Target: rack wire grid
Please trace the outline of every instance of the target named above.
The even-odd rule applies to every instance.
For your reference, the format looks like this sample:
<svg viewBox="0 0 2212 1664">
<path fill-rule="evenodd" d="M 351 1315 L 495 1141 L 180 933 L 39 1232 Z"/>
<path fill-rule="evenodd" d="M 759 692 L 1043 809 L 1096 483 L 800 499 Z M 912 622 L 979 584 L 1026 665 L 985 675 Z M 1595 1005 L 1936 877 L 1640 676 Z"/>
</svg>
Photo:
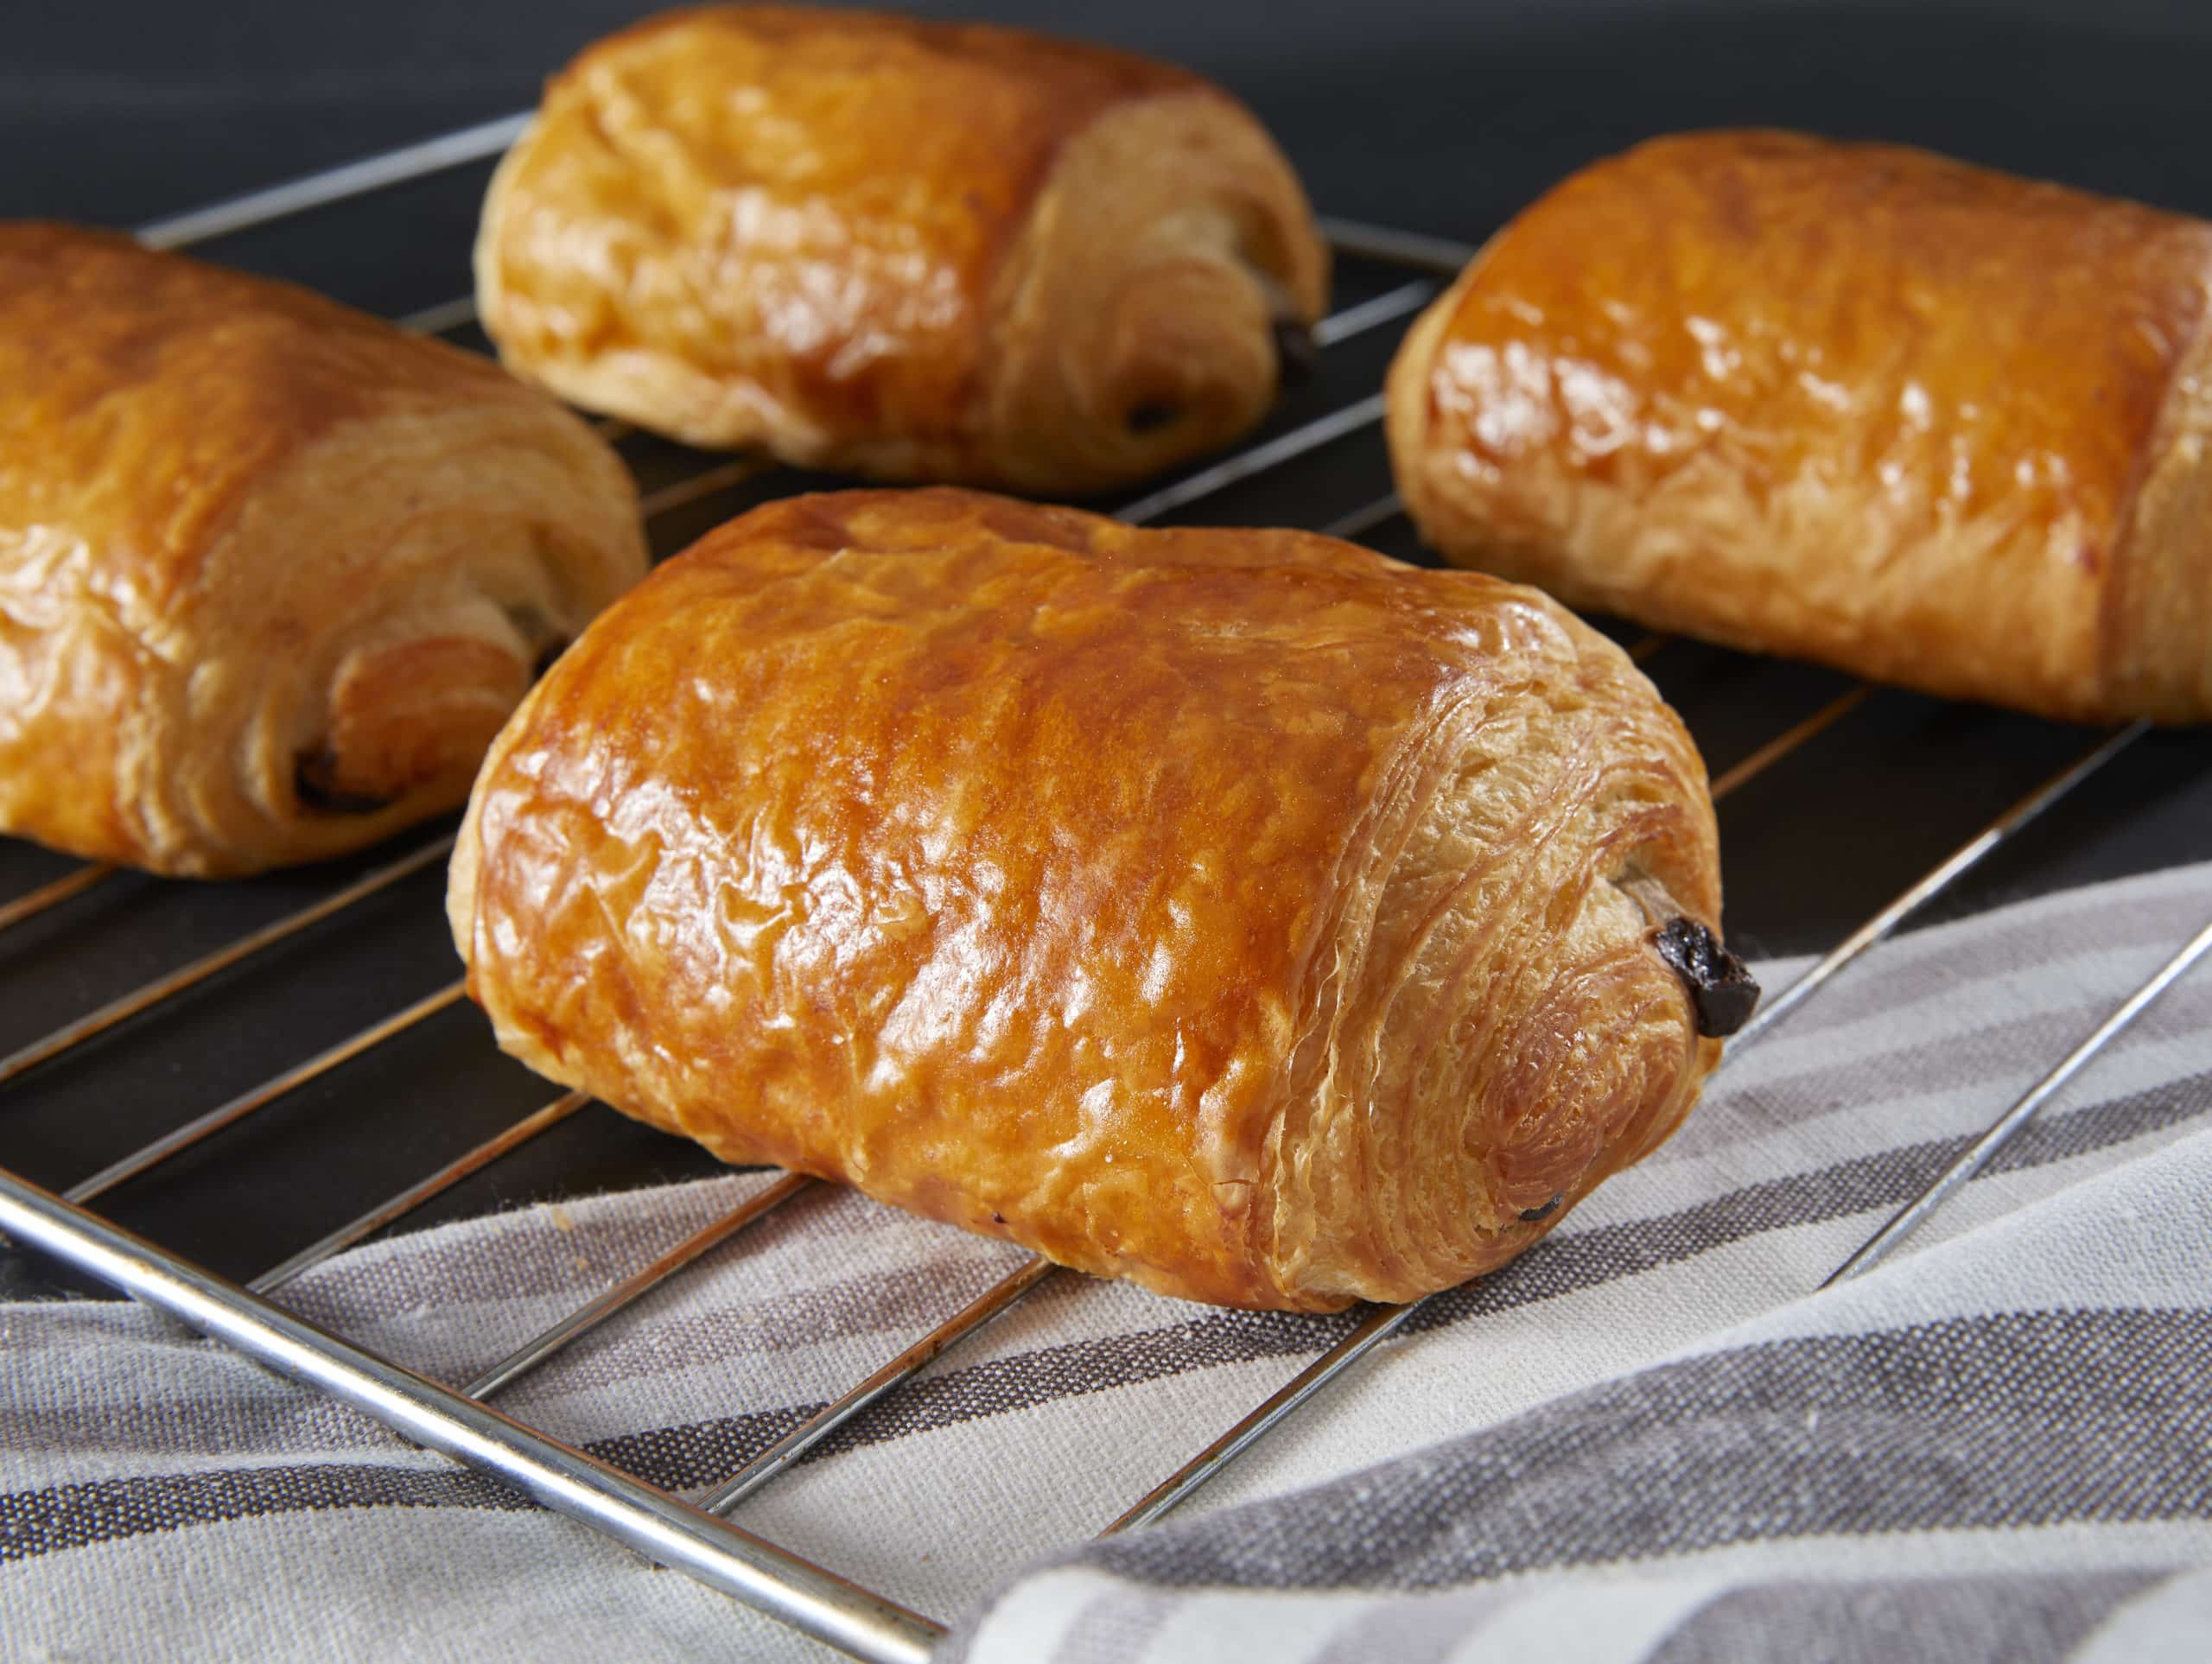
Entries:
<svg viewBox="0 0 2212 1664">
<path fill-rule="evenodd" d="M 771 1184 L 455 1390 L 294 1317 L 271 1298 L 310 1266 L 389 1227 L 471 1194 L 467 1181 L 548 1137 L 589 1106 L 577 1092 L 547 1101 L 246 1281 L 234 1281 L 87 1207 L 168 1163 L 189 1171 L 215 1136 L 338 1070 L 372 1065 L 379 1049 L 463 1000 L 452 980 L 302 1061 L 287 1066 L 57 1192 L 0 1167 L 0 1231 L 371 1415 L 418 1444 L 499 1476 L 531 1497 L 851 1655 L 887 1664 L 927 1657 L 942 1625 L 728 1522 L 726 1515 L 935 1359 L 1062 1271 L 1033 1260 L 943 1322 L 705 1494 L 688 1499 L 646 1483 L 493 1407 L 493 1395 L 817 1182 L 794 1174 Z M 1752 1045 L 1885 937 L 1947 896 L 2038 819 L 2139 742 L 2145 725 L 2092 733 L 1878 690 L 1810 667 L 1752 659 L 1602 621 L 1682 708 L 1716 770 L 1712 788 L 1726 816 L 1762 785 L 1773 827 L 1840 826 L 1859 853 L 1858 891 L 1904 860 L 1917 875 L 1840 937 L 1820 904 L 1806 908 L 1805 858 L 1752 835 L 1754 885 L 1795 884 L 1795 928 L 1834 943 L 1800 978 L 1774 991 L 1728 1053 Z M 1405 325 L 1471 255 L 1465 245 L 1348 221 L 1323 223 L 1339 256 L 1339 308 L 1319 328 L 1322 372 L 1246 448 L 1172 479 L 1116 511 L 1130 522 L 1301 524 L 1421 559 L 1389 481 L 1378 432 L 1380 370 Z M 370 904 L 442 866 L 454 837 L 432 830 L 397 854 L 248 885 L 176 886 L 0 842 L 1 949 L 102 924 L 100 898 L 135 886 L 130 915 L 189 892 L 194 930 L 220 929 L 220 943 L 169 963 L 0 1056 L 0 1095 L 11 1108 L 67 1054 L 210 987 L 231 983 L 282 944 L 359 919 Z M 524 124 L 518 114 L 143 227 L 142 241 L 166 250 L 233 238 L 361 206 L 396 187 L 489 164 Z M 748 504 L 824 482 L 752 457 L 707 457 L 603 421 L 639 476 L 657 552 L 664 555 Z M 1419 1305 L 1371 1308 L 1287 1381 L 1108 1525 L 1108 1534 L 1159 1518 L 1414 1318 Z M 1893 1250 L 2141 1010 L 2212 945 L 2208 924 L 1851 1257 L 1830 1280 L 1859 1273 Z M 402 326 L 483 346 L 466 297 L 399 317 Z M 1898 783 L 1933 778 L 1942 789 L 1898 814 Z M 156 958 L 189 931 L 156 931 L 139 956 Z M 1805 750 L 1821 737 L 1849 750 L 1808 767 Z M 1736 829 L 1731 829 L 1731 913 L 1738 909 Z M 2182 766 L 2206 772 L 2203 752 L 2182 752 Z M 480 1023 L 467 1044 L 489 1055 Z"/>
</svg>

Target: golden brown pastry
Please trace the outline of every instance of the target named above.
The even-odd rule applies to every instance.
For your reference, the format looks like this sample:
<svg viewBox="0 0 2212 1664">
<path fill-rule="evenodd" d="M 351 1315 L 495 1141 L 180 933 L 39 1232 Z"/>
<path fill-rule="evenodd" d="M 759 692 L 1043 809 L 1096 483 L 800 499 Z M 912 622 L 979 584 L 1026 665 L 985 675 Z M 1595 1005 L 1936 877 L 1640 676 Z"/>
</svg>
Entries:
<svg viewBox="0 0 2212 1664">
<path fill-rule="evenodd" d="M 1677 1126 L 1713 1064 L 1755 992 L 1711 935 L 1720 909 L 1714 824 L 1700 759 L 1676 719 L 1621 652 L 1539 594 L 1470 575 L 1422 571 L 1302 531 L 1138 530 L 1102 518 L 954 490 L 821 495 L 772 504 L 721 528 L 617 603 L 536 689 L 492 748 L 452 863 L 448 911 L 474 994 L 518 1057 L 737 1163 L 770 1162 L 849 1182 L 889 1203 L 1169 1293 L 1232 1305 L 1302 1309 L 1414 1298 L 1503 1263 Z"/>
<path fill-rule="evenodd" d="M 1543 586 L 1565 600 L 1744 648 L 1814 658 L 1869 677 L 2079 721 L 2212 716 L 2212 225 L 1983 170 L 1915 150 L 1759 131 L 1661 139 L 1594 166 L 1554 189 L 1498 234 L 1408 337 L 1389 378 L 1389 441 L 1402 495 L 1425 537 L 1452 559 Z"/>
<path fill-rule="evenodd" d="M 1277 391 L 1280 326 L 1310 327 L 1325 302 L 1327 257 L 1295 175 L 1246 108 L 1193 74 L 1116 52 L 999 28 L 781 6 L 728 6 L 671 13 L 597 43 L 550 83 L 537 118 L 497 171 L 475 252 L 480 314 L 508 365 L 579 404 L 704 447 L 766 447 L 787 461 L 893 479 L 963 480 L 1065 495 L 1135 480 L 1230 439 L 1260 418 Z"/>
<path fill-rule="evenodd" d="M 634 489 L 619 459 L 575 417 L 481 359 L 399 331 L 294 288 L 150 251 L 107 233 L 25 223 L 0 227 L 0 829 L 89 857 L 185 876 L 238 873 L 358 848 L 462 799 L 483 752 L 545 657 L 645 571 Z"/>
</svg>

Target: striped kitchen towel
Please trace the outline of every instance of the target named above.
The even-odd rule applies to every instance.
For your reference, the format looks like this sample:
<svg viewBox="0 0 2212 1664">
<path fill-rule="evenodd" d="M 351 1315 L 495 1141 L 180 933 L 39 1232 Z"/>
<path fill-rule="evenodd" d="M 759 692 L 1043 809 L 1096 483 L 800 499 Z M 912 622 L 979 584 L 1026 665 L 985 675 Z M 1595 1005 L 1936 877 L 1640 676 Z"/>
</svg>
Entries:
<svg viewBox="0 0 2212 1664">
<path fill-rule="evenodd" d="M 1502 1273 L 1427 1303 L 1404 1333 L 1265 1441 L 1171 1521 L 1086 1548 L 1099 1527 L 1341 1333 L 1351 1320 L 1216 1312 L 1063 1274 L 740 1509 L 747 1527 L 924 1610 L 957 1620 L 946 1654 L 971 1661 L 1506 1659 L 2205 1658 L 2212 1645 L 2212 969 L 2182 982 L 2119 1040 L 1897 1259 L 1854 1284 L 1818 1286 L 1855 1245 L 2212 915 L 2212 866 L 2046 897 L 1887 944 L 1730 1060 L 1685 1131 Z M 823 1650 L 131 1307 L 80 1302 L 0 1306 L 0 1657 L 824 1658 Z M 1019 1262 L 1018 1254 L 826 1189 L 779 1210 L 674 1285 L 500 1395 L 500 1407 L 672 1489 L 709 1486 Z M 461 1381 L 763 1183 L 741 1176 L 513 1213 L 360 1248 L 301 1279 L 283 1297 L 310 1318 L 445 1381 Z M 1777 988 L 1802 964 L 1762 969 Z"/>
</svg>

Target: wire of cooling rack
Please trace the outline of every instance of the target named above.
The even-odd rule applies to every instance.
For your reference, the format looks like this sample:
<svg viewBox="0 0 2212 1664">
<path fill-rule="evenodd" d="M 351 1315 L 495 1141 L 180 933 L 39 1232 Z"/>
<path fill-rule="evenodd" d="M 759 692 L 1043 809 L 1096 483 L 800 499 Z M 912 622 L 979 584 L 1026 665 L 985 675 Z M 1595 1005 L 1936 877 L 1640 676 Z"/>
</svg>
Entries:
<svg viewBox="0 0 2212 1664">
<path fill-rule="evenodd" d="M 293 1317 L 264 1298 L 316 1262 L 384 1228 L 587 1107 L 582 1094 L 564 1094 L 239 1288 L 107 1222 L 80 1205 L 457 1001 L 457 986 L 435 992 L 199 1117 L 58 1197 L 0 1169 L 0 1229 L 198 1327 L 287 1375 L 355 1406 L 419 1443 L 501 1477 L 536 1499 L 859 1658 L 897 1664 L 925 1658 L 940 1625 L 731 1525 L 720 1516 L 804 1458 L 819 1442 L 1056 1273 L 1043 1260 L 1029 1261 L 691 1504 L 614 1470 L 480 1402 L 815 1183 L 797 1176 L 776 1181 L 546 1331 L 457 1394 Z M 1729 1047 L 1733 1057 L 2141 737 L 2141 723 L 2107 736 L 1971 837 L 1779 993 Z M 142 238 L 155 247 L 179 248 L 497 154 L 527 119 L 514 115 L 142 228 Z M 0 1086 L 443 860 L 453 844 L 435 838 L 315 903 L 152 981 L 0 1059 Z M 1420 1305 L 1373 1308 L 1339 1341 L 1107 1527 L 1109 1534 L 1155 1519 L 1179 1504 L 1325 1386 L 1403 1328 Z M 1846 1277 L 1890 1250 L 1961 1187 L 1993 1151 L 2212 946 L 2209 926 L 2130 997 L 1836 1273 Z M 1323 321 L 1316 339 L 1327 348 L 1410 314 L 1474 252 L 1462 245 L 1343 219 L 1323 225 L 1339 252 L 1421 275 Z M 1382 400 L 1363 398 L 1163 486 L 1122 511 L 1129 520 L 1158 519 L 1291 463 L 1379 422 Z M 1754 750 L 1713 784 L 1721 799 L 1852 716 L 1871 691 L 1856 685 Z M 740 457 L 716 464 L 645 498 L 649 516 L 704 501 L 768 469 L 760 458 Z M 60 907 L 102 882 L 110 869 L 86 865 L 0 906 L 0 931 Z M 1364 537 L 1402 511 L 1388 493 L 1348 511 L 1325 529 L 1338 536 Z M 423 332 L 448 331 L 474 320 L 474 304 L 461 298 L 399 321 Z M 1630 650 L 1639 662 L 1662 650 L 1669 638 L 1649 635 Z"/>
</svg>

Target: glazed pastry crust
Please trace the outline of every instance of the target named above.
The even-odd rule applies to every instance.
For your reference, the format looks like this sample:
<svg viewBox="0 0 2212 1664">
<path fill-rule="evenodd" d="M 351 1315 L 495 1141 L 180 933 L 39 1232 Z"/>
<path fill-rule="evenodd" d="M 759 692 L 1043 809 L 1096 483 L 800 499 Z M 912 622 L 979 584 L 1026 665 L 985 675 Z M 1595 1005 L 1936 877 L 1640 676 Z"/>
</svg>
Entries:
<svg viewBox="0 0 2212 1664">
<path fill-rule="evenodd" d="M 294 288 L 147 251 L 116 235 L 35 224 L 0 227 L 0 829 L 86 856 L 179 875 L 229 875 L 359 848 L 463 799 L 484 748 L 526 689 L 537 660 L 645 572 L 634 490 L 619 459 L 577 419 L 480 359 L 403 333 Z"/>
<path fill-rule="evenodd" d="M 1656 140 L 1570 178 L 1503 231 L 1408 336 L 1389 378 L 1389 439 L 1402 497 L 1427 538 L 1452 559 L 1545 587 L 1567 600 L 1737 646 L 1815 659 L 1868 677 L 2070 720 L 2204 721 L 2212 702 L 2212 225 L 1897 148 L 1738 131 Z"/>
<path fill-rule="evenodd" d="M 1260 418 L 1277 391 L 1276 318 L 1313 323 L 1326 301 L 1327 256 L 1295 175 L 1258 122 L 1230 97 L 1185 72 L 1114 52 L 1008 29 L 823 10 L 735 5 L 671 13 L 597 43 L 550 83 L 537 117 L 494 176 L 475 255 L 480 315 L 508 365 L 579 404 L 704 447 L 766 447 L 787 461 L 892 479 L 958 480 L 1068 495 L 1137 479 L 1230 439 Z"/>
<path fill-rule="evenodd" d="M 1619 651 L 1541 594 L 1470 574 L 1425 572 L 1302 531 L 1138 530 L 1097 517 L 954 490 L 804 497 L 762 507 L 713 533 L 604 614 L 530 696 L 492 748 L 452 863 L 448 911 L 472 992 L 514 1056 L 733 1161 L 800 1168 L 1085 1270 L 1211 1303 L 1301 1310 L 1414 1298 L 1502 1264 L 1679 1124 L 1719 1054 L 1650 940 L 1664 917 L 1719 922 L 1716 835 L 1701 761 L 1677 720 Z"/>
</svg>

